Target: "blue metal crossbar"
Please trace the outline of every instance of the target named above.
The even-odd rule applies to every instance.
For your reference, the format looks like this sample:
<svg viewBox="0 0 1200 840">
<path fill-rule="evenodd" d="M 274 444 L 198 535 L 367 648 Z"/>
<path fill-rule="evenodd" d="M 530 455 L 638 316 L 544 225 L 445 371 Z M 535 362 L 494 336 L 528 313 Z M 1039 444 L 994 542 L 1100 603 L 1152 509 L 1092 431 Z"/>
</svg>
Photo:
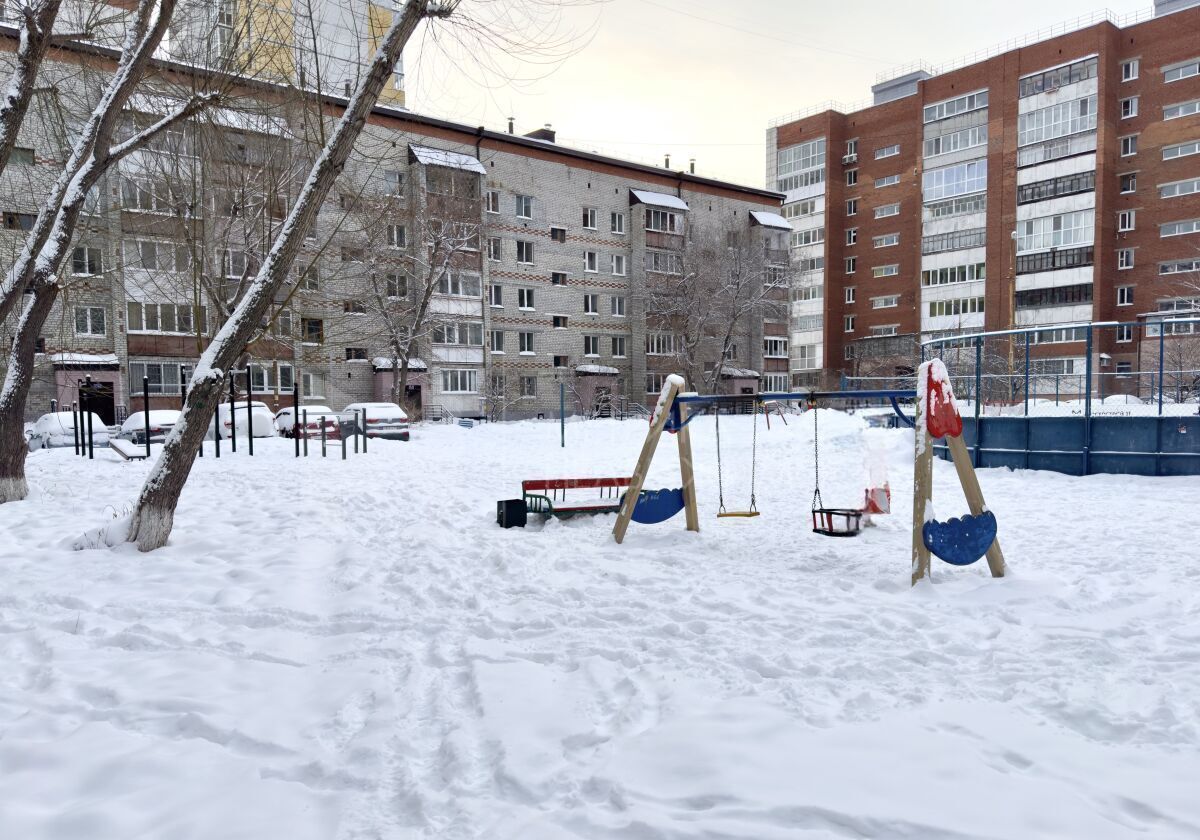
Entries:
<svg viewBox="0 0 1200 840">
<path fill-rule="evenodd" d="M 853 399 L 857 400 L 884 399 L 889 401 L 895 413 L 906 426 L 913 427 L 913 421 L 903 413 L 898 400 L 916 400 L 916 390 L 884 390 L 822 391 L 764 393 L 740 395 L 699 395 L 693 394 L 676 396 L 665 427 L 668 432 L 676 432 L 704 412 L 690 413 L 686 420 L 681 419 L 680 405 L 686 404 L 704 407 L 743 403 L 749 401 L 760 404 L 775 401 L 809 401 Z"/>
</svg>

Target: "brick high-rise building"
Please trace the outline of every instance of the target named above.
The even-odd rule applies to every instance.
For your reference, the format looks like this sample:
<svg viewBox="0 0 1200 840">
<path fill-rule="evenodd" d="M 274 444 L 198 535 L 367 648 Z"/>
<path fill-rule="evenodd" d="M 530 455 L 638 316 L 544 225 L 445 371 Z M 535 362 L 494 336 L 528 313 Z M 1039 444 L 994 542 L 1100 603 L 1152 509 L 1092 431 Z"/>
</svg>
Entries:
<svg viewBox="0 0 1200 840">
<path fill-rule="evenodd" d="M 921 338 L 1037 326 L 1030 355 L 1038 373 L 1082 373 L 1086 346 L 1081 322 L 1144 321 L 1148 326 L 1096 330 L 1094 371 L 1117 374 L 1138 368 L 1138 347 L 1167 315 L 1200 308 L 1200 4 L 1195 0 L 1158 0 L 1153 13 L 1126 20 L 1101 19 L 946 72 L 908 71 L 873 86 L 873 103 L 853 110 L 827 106 L 781 121 L 767 130 L 767 185 L 786 194 L 784 214 L 793 223 L 793 260 L 800 272 L 792 294 L 790 322 L 792 384 L 801 386 L 848 375 L 889 376 L 910 370 Z M 1193 332 L 1191 323 L 1165 327 L 1171 335 Z"/>
</svg>

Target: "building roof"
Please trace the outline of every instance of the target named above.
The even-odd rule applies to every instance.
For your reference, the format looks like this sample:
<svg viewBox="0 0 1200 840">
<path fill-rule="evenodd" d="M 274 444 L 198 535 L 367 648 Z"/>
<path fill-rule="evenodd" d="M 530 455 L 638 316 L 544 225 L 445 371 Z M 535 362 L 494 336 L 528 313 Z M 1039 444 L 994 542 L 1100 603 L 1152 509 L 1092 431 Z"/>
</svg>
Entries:
<svg viewBox="0 0 1200 840">
<path fill-rule="evenodd" d="M 619 375 L 619 370 L 613 367 L 595 364 L 583 364 L 576 367 L 576 373 L 588 375 Z"/>
<path fill-rule="evenodd" d="M 761 226 L 781 229 L 790 231 L 792 227 L 788 220 L 776 213 L 765 211 L 750 211 L 750 215 L 754 222 Z"/>
<path fill-rule="evenodd" d="M 686 211 L 690 208 L 682 199 L 672 195 L 642 190 L 631 189 L 630 192 L 634 199 L 633 203 L 639 203 L 671 209 Z"/>
<path fill-rule="evenodd" d="M 392 360 L 386 357 L 375 357 L 373 360 L 373 365 L 376 371 L 392 369 Z M 407 364 L 408 370 L 419 371 L 427 370 L 427 365 L 422 359 L 415 357 L 410 357 Z"/>
<path fill-rule="evenodd" d="M 410 144 L 409 148 L 415 158 L 420 164 L 453 168 L 483 174 L 488 172 L 477 158 L 466 154 L 429 147 Z"/>
<path fill-rule="evenodd" d="M 760 376 L 757 371 L 750 369 L 742 369 L 728 366 L 724 366 L 721 371 L 721 378 L 752 378 L 756 379 Z"/>
<path fill-rule="evenodd" d="M 91 354 L 67 352 L 50 353 L 50 360 L 53 364 L 71 368 L 84 367 L 115 366 L 119 364 L 118 355 L 111 353 Z"/>
</svg>

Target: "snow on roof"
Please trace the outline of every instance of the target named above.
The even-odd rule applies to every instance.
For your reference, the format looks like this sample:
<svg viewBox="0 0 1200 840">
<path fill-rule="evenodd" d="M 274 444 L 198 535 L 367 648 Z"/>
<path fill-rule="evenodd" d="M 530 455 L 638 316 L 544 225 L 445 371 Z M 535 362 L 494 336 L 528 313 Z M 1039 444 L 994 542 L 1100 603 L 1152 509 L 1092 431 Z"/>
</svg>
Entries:
<svg viewBox="0 0 1200 840">
<path fill-rule="evenodd" d="M 593 364 L 584 364 L 576 366 L 576 372 L 582 374 L 605 375 L 615 375 L 619 374 L 619 370 L 615 367 Z"/>
<path fill-rule="evenodd" d="M 726 366 L 722 368 L 721 375 L 724 378 L 753 378 L 757 379 L 760 375 L 757 371 L 749 369 L 742 369 L 734 367 Z"/>
<path fill-rule="evenodd" d="M 686 202 L 679 198 L 672 195 L 640 190 L 631 189 L 631 193 L 634 197 L 636 203 L 640 203 L 672 209 L 687 211 L 689 208 Z"/>
<path fill-rule="evenodd" d="M 787 230 L 792 230 L 791 225 L 787 219 L 776 213 L 765 211 L 750 211 L 751 218 L 758 224 L 762 226 Z"/>
<path fill-rule="evenodd" d="M 50 354 L 50 359 L 53 364 L 76 367 L 87 366 L 114 366 L 119 364 L 117 355 L 109 353 L 101 354 L 89 354 L 81 353 L 62 352 Z"/>
<path fill-rule="evenodd" d="M 477 158 L 466 154 L 410 144 L 410 150 L 417 161 L 425 165 L 439 166 L 464 170 L 486 175 L 486 170 Z"/>
<path fill-rule="evenodd" d="M 215 124 L 222 127 L 251 132 L 281 136 L 289 134 L 287 122 L 283 119 L 226 108 L 208 108 L 203 113 Z M 158 94 L 136 93 L 129 98 L 126 108 L 152 116 L 164 116 L 184 105 L 184 100 L 175 97 Z"/>
<path fill-rule="evenodd" d="M 375 357 L 373 360 L 373 365 L 376 370 L 392 370 L 392 360 L 386 357 Z M 407 366 L 409 370 L 427 370 L 427 365 L 422 359 L 415 357 L 409 357 Z"/>
</svg>

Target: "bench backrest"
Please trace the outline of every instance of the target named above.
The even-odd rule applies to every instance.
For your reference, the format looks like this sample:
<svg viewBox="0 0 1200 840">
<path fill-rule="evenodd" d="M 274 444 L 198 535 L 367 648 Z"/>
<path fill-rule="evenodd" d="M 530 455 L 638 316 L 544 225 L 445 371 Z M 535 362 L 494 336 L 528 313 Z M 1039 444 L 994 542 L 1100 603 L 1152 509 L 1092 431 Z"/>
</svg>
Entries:
<svg viewBox="0 0 1200 840">
<path fill-rule="evenodd" d="M 522 482 L 522 489 L 523 493 L 560 490 L 594 488 L 609 488 L 628 487 L 631 482 L 631 477 L 616 477 L 614 478 L 579 478 L 557 479 L 526 480 Z"/>
</svg>

